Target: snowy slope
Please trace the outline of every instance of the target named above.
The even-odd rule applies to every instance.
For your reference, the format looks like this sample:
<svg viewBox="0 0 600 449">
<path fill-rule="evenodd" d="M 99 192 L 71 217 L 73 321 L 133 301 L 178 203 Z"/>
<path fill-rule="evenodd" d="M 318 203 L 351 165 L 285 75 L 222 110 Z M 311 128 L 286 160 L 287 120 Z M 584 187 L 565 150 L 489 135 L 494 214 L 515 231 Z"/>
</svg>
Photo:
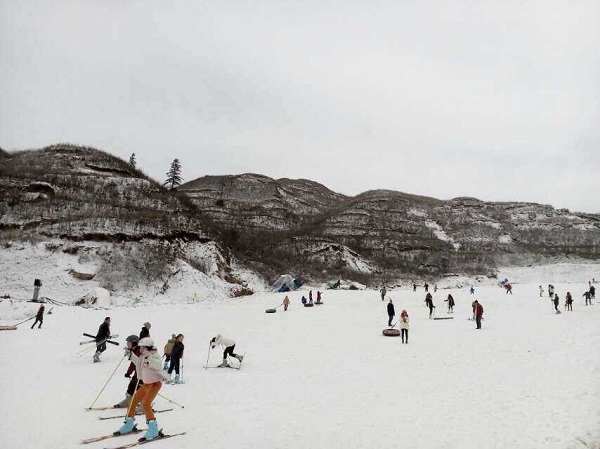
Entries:
<svg viewBox="0 0 600 449">
<path fill-rule="evenodd" d="M 186 407 L 158 416 L 159 425 L 168 432 L 187 431 L 187 435 L 174 440 L 152 443 L 154 449 L 239 448 L 371 448 L 392 445 L 415 448 L 570 448 L 597 447 L 600 442 L 600 359 L 599 306 L 584 307 L 581 297 L 587 283 L 555 284 L 562 298 L 568 289 L 575 297 L 574 312 L 555 315 L 547 298 L 540 298 L 536 286 L 554 281 L 543 276 L 528 284 L 518 284 L 512 297 L 496 286 L 479 286 L 476 292 L 486 311 L 482 330 L 477 331 L 468 319 L 472 297 L 462 289 L 440 290 L 434 295 L 438 316 L 446 316 L 443 300 L 450 291 L 457 301 L 453 320 L 428 321 L 422 291 L 391 290 L 397 313 L 405 307 L 411 315 L 410 345 L 380 335 L 387 321 L 384 303 L 375 291 L 325 291 L 323 307 L 303 308 L 298 300 L 304 292 L 293 292 L 290 311 L 265 314 L 263 310 L 280 304 L 284 295 L 266 293 L 240 299 L 164 306 L 120 307 L 108 311 L 63 307 L 48 316 L 42 330 L 30 330 L 25 323 L 16 331 L 0 332 L 0 368 L 6 379 L 1 385 L 0 433 L 4 447 L 25 449 L 80 448 L 79 439 L 113 432 L 121 420 L 98 421 L 97 417 L 115 415 L 119 412 L 85 412 L 122 358 L 121 349 L 110 346 L 99 364 L 91 364 L 91 354 L 77 357 L 82 332 L 94 333 L 106 314 L 113 318 L 112 331 L 122 336 L 138 333 L 144 320 L 152 322 L 152 334 L 161 349 L 170 333 L 185 333 L 184 385 L 163 387 L 161 393 Z M 241 371 L 203 368 L 207 358 L 209 339 L 217 333 L 237 339 L 237 351 L 248 354 Z M 110 405 L 122 399 L 127 383 L 124 361 L 95 405 Z M 88 445 L 92 448 L 112 447 L 119 440 Z M 212 352 L 209 363 L 213 366 L 220 362 L 220 353 Z M 155 405 L 162 409 L 170 404 L 159 397 Z M 35 312 L 36 304 L 19 305 Z M 122 442 L 134 440 L 131 436 L 120 438 Z"/>
</svg>

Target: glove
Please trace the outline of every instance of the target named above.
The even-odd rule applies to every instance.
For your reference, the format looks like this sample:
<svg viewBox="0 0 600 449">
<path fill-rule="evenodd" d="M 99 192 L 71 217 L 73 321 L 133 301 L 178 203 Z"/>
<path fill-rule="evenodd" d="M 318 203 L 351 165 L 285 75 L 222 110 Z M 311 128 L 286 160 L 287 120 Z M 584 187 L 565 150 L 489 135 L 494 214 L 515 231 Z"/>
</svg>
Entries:
<svg viewBox="0 0 600 449">
<path fill-rule="evenodd" d="M 131 376 L 129 373 L 125 373 L 125 377 L 128 378 L 132 377 Z"/>
</svg>

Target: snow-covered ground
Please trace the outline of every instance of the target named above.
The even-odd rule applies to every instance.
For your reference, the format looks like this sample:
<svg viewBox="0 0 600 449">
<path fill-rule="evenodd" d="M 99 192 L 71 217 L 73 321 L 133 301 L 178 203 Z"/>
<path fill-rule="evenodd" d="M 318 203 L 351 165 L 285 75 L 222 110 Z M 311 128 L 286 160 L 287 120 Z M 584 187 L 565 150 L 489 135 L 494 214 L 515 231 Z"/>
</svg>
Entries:
<svg viewBox="0 0 600 449">
<path fill-rule="evenodd" d="M 465 288 L 441 289 L 433 295 L 438 317 L 447 316 L 443 301 L 450 292 L 457 302 L 453 320 L 428 320 L 422 288 L 390 290 L 398 314 L 405 307 L 411 316 L 410 343 L 402 346 L 399 338 L 384 337 L 381 332 L 387 325 L 386 308 L 377 291 L 325 291 L 324 305 L 305 309 L 299 299 L 306 291 L 289 293 L 292 303 L 290 310 L 267 315 L 264 310 L 281 304 L 284 294 L 262 293 L 245 298 L 140 307 L 116 307 L 106 311 L 58 306 L 46 319 L 42 330 L 30 330 L 27 322 L 14 331 L 0 331 L 0 369 L 5 380 L 0 384 L 0 441 L 3 448 L 36 449 L 81 448 L 80 439 L 110 433 L 121 425 L 120 419 L 101 421 L 97 417 L 118 415 L 121 411 L 85 412 L 124 355 L 116 346 L 109 346 L 100 364 L 92 364 L 91 353 L 78 357 L 82 332 L 95 333 L 106 314 L 112 317 L 111 331 L 123 337 L 139 331 L 144 321 L 152 322 L 151 334 L 161 349 L 172 332 L 185 334 L 184 385 L 164 385 L 160 393 L 186 407 L 156 416 L 165 433 L 187 431 L 187 435 L 151 444 L 153 449 L 242 448 L 375 448 L 380 447 L 427 448 L 536 448 L 600 448 L 600 305 L 584 307 L 581 295 L 587 288 L 586 276 L 600 278 L 600 264 L 565 268 L 506 269 L 505 274 L 518 280 L 512 297 L 495 285 L 476 285 L 476 295 L 469 295 Z M 218 333 L 237 340 L 236 352 L 248 354 L 241 370 L 203 369 L 207 359 L 209 339 Z M 95 405 L 111 405 L 122 399 L 127 385 L 124 361 Z M 556 315 L 548 298 L 539 296 L 538 285 L 555 284 L 563 306 L 565 292 L 570 291 L 575 298 L 574 311 Z M 477 297 L 485 307 L 483 330 L 475 330 L 470 304 Z M 30 315 L 38 308 L 35 304 L 4 301 L 2 317 L 9 316 L 8 307 Z M 135 435 L 87 445 L 90 449 L 116 446 L 137 439 Z M 212 351 L 208 365 L 215 366 L 220 362 L 220 352 Z M 170 404 L 159 396 L 155 408 L 166 408 Z M 138 416 L 139 427 L 145 427 L 143 418 Z M 16 321 L 4 319 L 0 324 L 10 324 Z"/>
</svg>

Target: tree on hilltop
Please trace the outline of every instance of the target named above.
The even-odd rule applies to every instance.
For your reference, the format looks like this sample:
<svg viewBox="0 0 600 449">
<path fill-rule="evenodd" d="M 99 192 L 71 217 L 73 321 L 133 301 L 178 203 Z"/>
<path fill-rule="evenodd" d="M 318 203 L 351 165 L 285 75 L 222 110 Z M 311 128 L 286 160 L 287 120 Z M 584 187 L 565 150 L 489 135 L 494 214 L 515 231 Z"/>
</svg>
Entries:
<svg viewBox="0 0 600 449">
<path fill-rule="evenodd" d="M 172 161 L 169 171 L 165 174 L 167 174 L 167 178 L 163 184 L 165 187 L 170 185 L 170 189 L 172 190 L 181 185 L 183 179 L 181 176 L 181 164 L 177 158 Z"/>
</svg>

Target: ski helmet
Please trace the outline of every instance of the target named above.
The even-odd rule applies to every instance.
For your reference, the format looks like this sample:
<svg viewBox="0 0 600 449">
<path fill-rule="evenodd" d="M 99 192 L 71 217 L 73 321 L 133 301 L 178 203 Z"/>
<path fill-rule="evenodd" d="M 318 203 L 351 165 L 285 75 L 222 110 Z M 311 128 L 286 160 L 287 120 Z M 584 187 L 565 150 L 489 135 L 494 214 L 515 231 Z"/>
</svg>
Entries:
<svg viewBox="0 0 600 449">
<path fill-rule="evenodd" d="M 137 335 L 133 334 L 131 335 L 130 335 L 126 338 L 126 342 L 129 342 L 137 344 L 139 340 L 139 337 Z"/>
<path fill-rule="evenodd" d="M 154 343 L 152 339 L 149 337 L 145 337 L 141 339 L 140 339 L 138 343 L 139 346 L 144 347 L 154 347 Z"/>
</svg>

